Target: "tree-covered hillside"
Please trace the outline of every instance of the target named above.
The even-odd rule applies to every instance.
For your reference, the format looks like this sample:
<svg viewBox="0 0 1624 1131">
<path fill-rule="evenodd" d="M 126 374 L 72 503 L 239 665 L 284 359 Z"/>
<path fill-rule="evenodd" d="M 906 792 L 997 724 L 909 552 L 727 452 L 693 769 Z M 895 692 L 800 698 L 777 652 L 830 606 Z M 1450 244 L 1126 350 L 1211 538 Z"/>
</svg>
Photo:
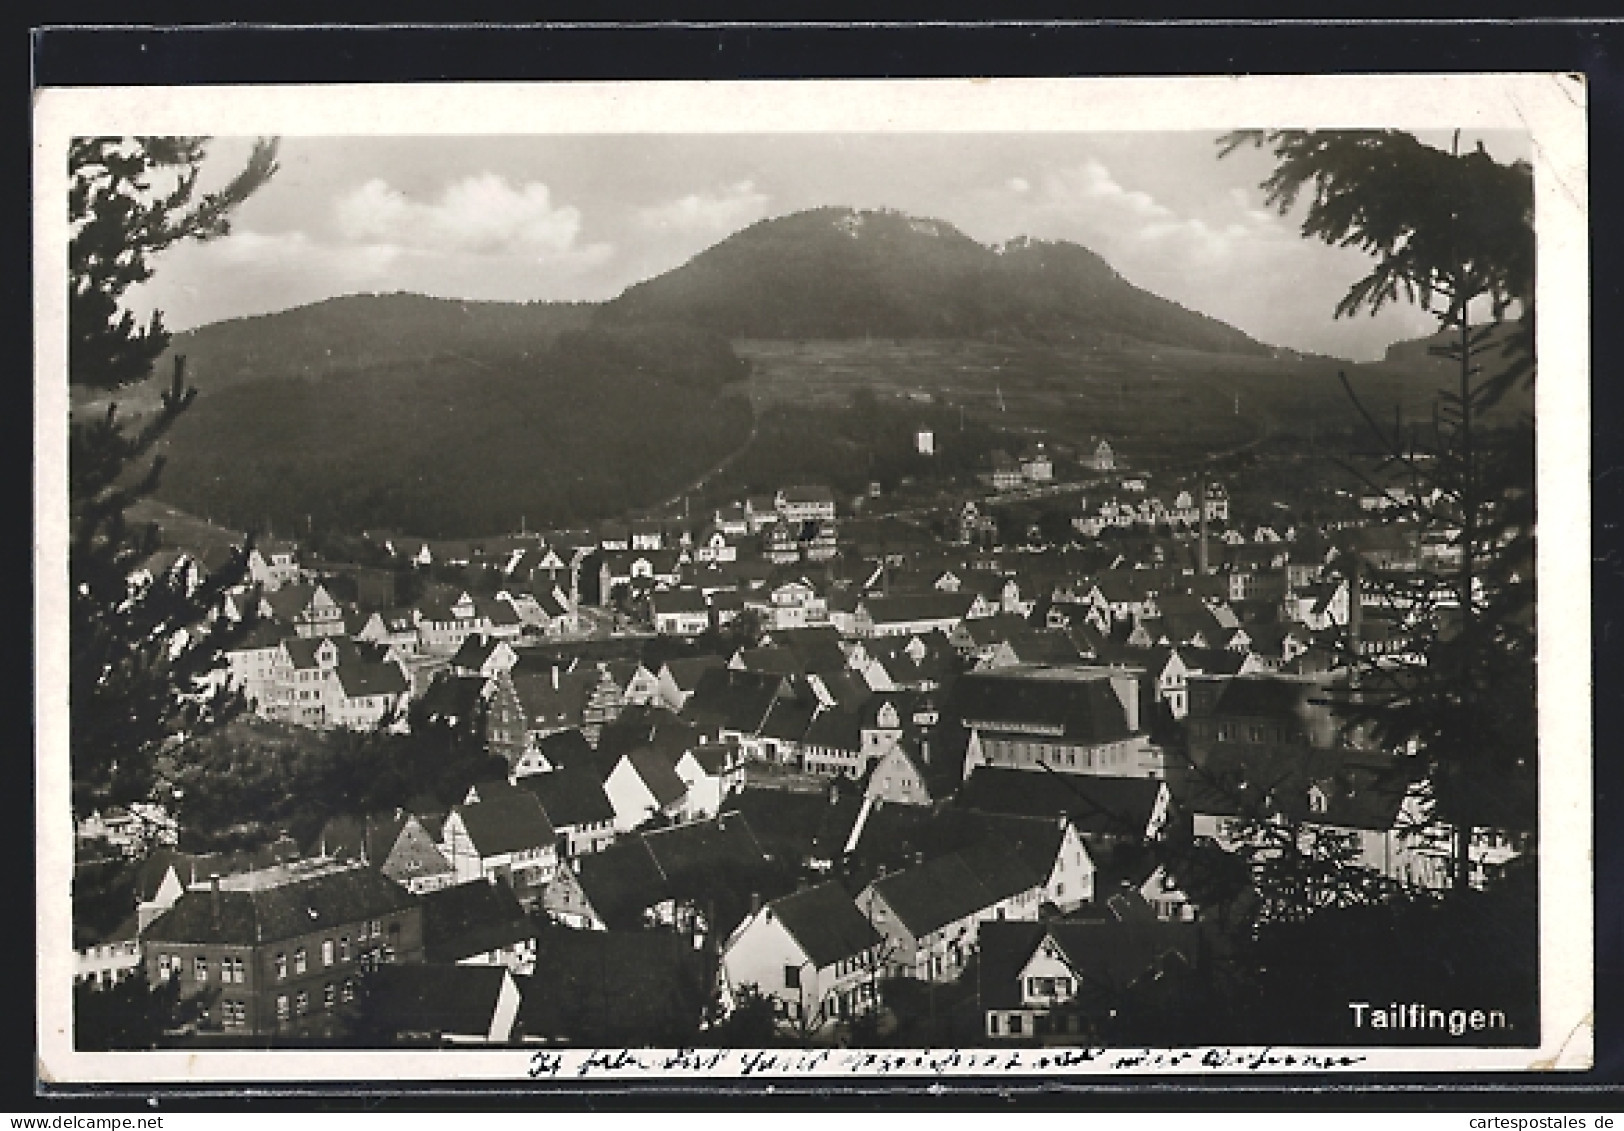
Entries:
<svg viewBox="0 0 1624 1131">
<path fill-rule="evenodd" d="M 571 330 L 529 355 L 511 352 L 511 341 L 466 343 L 467 350 L 381 351 L 374 362 L 335 367 L 322 375 L 241 381 L 202 397 L 164 444 L 171 467 L 163 497 L 184 509 L 236 527 L 271 525 L 277 530 L 395 528 L 427 536 L 479 535 L 512 528 L 594 519 L 657 501 L 682 488 L 745 441 L 751 413 L 741 387 L 748 370 L 725 341 L 699 332 L 659 326 L 620 330 Z"/>
</svg>

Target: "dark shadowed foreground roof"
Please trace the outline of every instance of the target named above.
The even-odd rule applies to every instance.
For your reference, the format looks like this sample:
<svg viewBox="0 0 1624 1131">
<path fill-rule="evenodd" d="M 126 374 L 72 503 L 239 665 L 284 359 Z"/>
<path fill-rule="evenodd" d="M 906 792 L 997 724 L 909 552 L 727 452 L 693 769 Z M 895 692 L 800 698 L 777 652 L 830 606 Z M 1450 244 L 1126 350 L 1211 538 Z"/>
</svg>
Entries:
<svg viewBox="0 0 1624 1131">
<path fill-rule="evenodd" d="M 795 939 L 815 965 L 821 968 L 858 955 L 877 945 L 882 939 L 841 886 L 832 880 L 772 901 L 765 906 L 762 914 L 776 917 Z"/>
<path fill-rule="evenodd" d="M 476 880 L 433 891 L 422 896 L 425 955 L 428 963 L 453 962 L 510 946 L 536 937 L 536 926 L 528 920 L 511 887 L 507 883 Z"/>
<path fill-rule="evenodd" d="M 171 910 L 151 923 L 145 937 L 154 942 L 193 942 L 251 945 L 303 935 L 327 927 L 403 912 L 418 905 L 418 899 L 397 884 L 363 865 L 352 864 L 275 884 L 275 877 L 261 873 L 266 885 L 245 890 L 191 890 L 181 895 Z"/>
<path fill-rule="evenodd" d="M 536 972 L 524 981 L 520 1020 L 525 1036 L 549 1041 L 607 1046 L 676 1046 L 692 1040 L 704 1002 L 701 956 L 684 937 L 673 933 L 648 931 L 577 931 L 555 926 L 539 939 Z"/>
<path fill-rule="evenodd" d="M 369 1010 L 373 1023 L 386 1032 L 486 1037 L 490 1032 L 503 983 L 510 976 L 505 967 L 484 965 L 440 965 L 387 965 L 379 967 L 370 977 L 368 995 Z"/>
</svg>

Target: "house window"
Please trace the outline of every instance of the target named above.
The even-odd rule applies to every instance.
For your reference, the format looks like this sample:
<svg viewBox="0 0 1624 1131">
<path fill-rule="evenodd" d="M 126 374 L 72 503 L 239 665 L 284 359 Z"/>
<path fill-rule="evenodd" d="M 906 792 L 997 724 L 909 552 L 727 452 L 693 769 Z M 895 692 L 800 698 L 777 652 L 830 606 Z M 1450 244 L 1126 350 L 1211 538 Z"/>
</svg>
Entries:
<svg viewBox="0 0 1624 1131">
<path fill-rule="evenodd" d="M 228 957 L 222 958 L 222 982 L 241 984 L 245 982 L 245 967 L 244 960 L 240 957 Z"/>
<path fill-rule="evenodd" d="M 348 961 L 349 957 L 349 938 L 346 936 L 339 939 L 338 944 L 337 957 L 340 962 Z"/>
<path fill-rule="evenodd" d="M 324 966 L 331 966 L 334 962 L 334 941 L 331 939 L 325 939 L 322 944 L 322 961 Z"/>
<path fill-rule="evenodd" d="M 299 991 L 295 996 L 295 1009 L 297 1014 L 304 1015 L 309 1012 L 309 996 L 307 991 Z"/>
<path fill-rule="evenodd" d="M 999 1034 L 999 1019 L 997 1014 L 988 1014 L 988 1029 L 989 1035 L 996 1036 Z"/>
<path fill-rule="evenodd" d="M 175 972 L 175 960 L 174 956 L 165 954 L 159 956 L 159 970 L 161 979 L 167 979 L 173 976 Z"/>
<path fill-rule="evenodd" d="M 329 1010 L 333 1008 L 336 1002 L 336 986 L 332 983 L 328 983 L 324 986 L 323 995 L 323 1000 L 324 1008 Z"/>
<path fill-rule="evenodd" d="M 197 955 L 194 959 L 193 976 L 198 981 L 206 981 L 208 977 L 208 963 L 206 957 L 202 955 Z"/>
<path fill-rule="evenodd" d="M 355 982 L 353 978 L 345 978 L 342 984 L 341 995 L 342 1001 L 347 1003 L 353 1001 L 355 997 Z"/>
<path fill-rule="evenodd" d="M 289 998 L 287 994 L 277 995 L 276 1002 L 276 1013 L 278 1021 L 285 1021 L 289 1019 L 290 1013 Z"/>
<path fill-rule="evenodd" d="M 277 980 L 285 980 L 288 975 L 288 968 L 287 957 L 285 953 L 278 953 L 275 957 L 275 971 Z"/>
<path fill-rule="evenodd" d="M 294 971 L 295 975 L 302 975 L 306 973 L 307 967 L 307 953 L 305 947 L 300 947 L 294 953 Z"/>
<path fill-rule="evenodd" d="M 799 966 L 790 965 L 786 965 L 784 969 L 784 983 L 786 988 L 791 989 L 801 989 L 801 984 L 800 975 L 801 971 Z"/>
<path fill-rule="evenodd" d="M 1008 1018 L 1008 1033 L 1012 1036 L 1020 1036 L 1023 1031 L 1023 1017 L 1019 1014 L 1010 1014 Z"/>
<path fill-rule="evenodd" d="M 382 934 L 381 921 L 373 920 L 370 924 L 370 934 L 375 937 Z"/>
<path fill-rule="evenodd" d="M 246 1007 L 243 1001 L 227 1000 L 222 1003 L 221 1018 L 223 1026 L 227 1028 L 240 1028 L 246 1024 Z"/>
</svg>

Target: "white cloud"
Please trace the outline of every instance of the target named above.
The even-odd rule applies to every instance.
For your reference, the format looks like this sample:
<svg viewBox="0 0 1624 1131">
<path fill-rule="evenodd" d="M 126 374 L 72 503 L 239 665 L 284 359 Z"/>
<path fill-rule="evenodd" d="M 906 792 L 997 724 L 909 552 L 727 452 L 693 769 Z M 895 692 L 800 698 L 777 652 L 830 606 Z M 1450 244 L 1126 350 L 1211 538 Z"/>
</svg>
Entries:
<svg viewBox="0 0 1624 1131">
<path fill-rule="evenodd" d="M 394 246 L 418 251 L 483 255 L 526 255 L 545 260 L 573 253 L 582 223 L 579 209 L 554 205 L 547 185 L 532 181 L 516 187 L 494 172 L 468 176 L 447 185 L 436 202 L 414 201 L 382 179 L 371 179 L 335 201 L 334 213 L 340 235 L 353 244 Z"/>
<path fill-rule="evenodd" d="M 770 197 L 757 189 L 753 181 L 745 180 L 727 185 L 715 192 L 693 193 L 672 200 L 638 209 L 637 220 L 645 226 L 670 231 L 699 231 L 706 232 L 731 231 L 765 214 Z"/>
</svg>

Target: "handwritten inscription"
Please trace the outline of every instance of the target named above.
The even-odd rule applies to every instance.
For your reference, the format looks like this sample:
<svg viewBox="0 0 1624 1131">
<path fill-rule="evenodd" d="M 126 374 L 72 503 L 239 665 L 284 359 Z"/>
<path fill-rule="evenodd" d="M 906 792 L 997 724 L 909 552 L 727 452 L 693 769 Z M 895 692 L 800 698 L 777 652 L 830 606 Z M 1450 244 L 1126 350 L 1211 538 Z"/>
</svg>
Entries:
<svg viewBox="0 0 1624 1131">
<path fill-rule="evenodd" d="M 624 1077 L 633 1075 L 775 1077 L 846 1075 L 980 1075 L 1015 1072 L 1050 1072 L 1069 1069 L 1115 1072 L 1270 1071 L 1311 1071 L 1354 1067 L 1366 1061 L 1365 1055 L 1265 1048 L 1129 1049 L 1069 1048 L 996 1050 L 722 1050 L 706 1049 L 654 1050 L 606 1049 L 534 1052 L 526 1072 L 534 1079 Z"/>
</svg>

